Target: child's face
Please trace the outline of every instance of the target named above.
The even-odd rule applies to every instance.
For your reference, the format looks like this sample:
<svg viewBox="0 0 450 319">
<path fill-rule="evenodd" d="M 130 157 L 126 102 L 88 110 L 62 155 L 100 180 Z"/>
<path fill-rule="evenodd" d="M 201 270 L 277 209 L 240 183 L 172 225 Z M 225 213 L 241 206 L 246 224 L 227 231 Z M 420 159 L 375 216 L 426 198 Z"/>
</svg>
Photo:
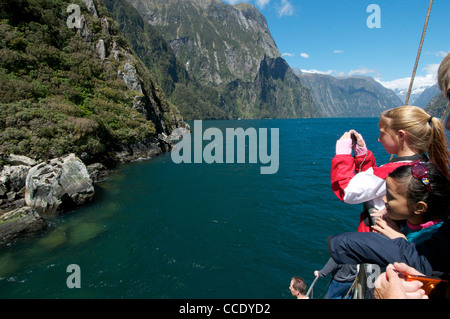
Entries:
<svg viewBox="0 0 450 319">
<path fill-rule="evenodd" d="M 385 129 L 385 125 L 380 120 L 379 124 L 379 128 L 380 132 L 378 140 L 382 145 L 388 154 L 397 154 L 399 150 L 399 141 L 397 137 L 392 135 Z"/>
<path fill-rule="evenodd" d="M 406 194 L 406 190 L 403 184 L 398 182 L 394 179 L 390 177 L 386 177 L 386 194 L 383 200 L 385 202 L 386 206 L 387 213 L 390 218 L 394 220 L 403 220 L 407 219 L 412 216 L 409 208 Z"/>
</svg>

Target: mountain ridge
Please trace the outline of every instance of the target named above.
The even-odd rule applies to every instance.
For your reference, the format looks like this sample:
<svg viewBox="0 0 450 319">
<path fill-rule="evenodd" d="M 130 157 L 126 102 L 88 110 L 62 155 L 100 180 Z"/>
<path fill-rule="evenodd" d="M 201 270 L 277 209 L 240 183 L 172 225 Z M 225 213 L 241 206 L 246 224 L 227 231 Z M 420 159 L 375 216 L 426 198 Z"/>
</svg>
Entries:
<svg viewBox="0 0 450 319">
<path fill-rule="evenodd" d="M 188 1 L 184 0 L 151 0 L 128 0 L 142 15 L 145 20 L 159 30 L 170 44 L 176 55 L 186 66 L 187 70 L 195 70 L 196 77 L 202 81 L 216 85 L 230 82 L 238 78 L 245 81 L 252 81 L 260 62 L 265 56 L 274 57 L 281 56 L 268 28 L 265 17 L 251 4 L 233 6 L 217 0 Z"/>
<path fill-rule="evenodd" d="M 402 105 L 402 101 L 393 91 L 386 88 L 374 79 L 370 77 L 364 76 L 334 77 L 335 76 L 313 73 L 304 73 L 295 67 L 294 72 L 305 85 L 310 89 L 316 103 L 320 108 L 326 117 L 345 117 L 378 116 L 384 110 Z"/>
<path fill-rule="evenodd" d="M 156 28 L 170 45 L 177 58 L 184 66 L 190 76 L 197 79 L 203 84 L 218 92 L 220 101 L 214 105 L 221 108 L 229 119 L 238 118 L 253 118 L 261 116 L 265 118 L 319 117 L 321 113 L 310 98 L 309 90 L 300 82 L 296 82 L 297 89 L 292 89 L 292 78 L 286 80 L 276 77 L 275 71 L 272 67 L 270 73 L 261 72 L 260 67 L 270 59 L 277 62 L 281 58 L 285 62 L 277 65 L 289 67 L 282 57 L 269 31 L 265 17 L 251 4 L 230 5 L 217 0 L 187 1 L 175 0 L 165 1 L 127 0 L 133 5 L 146 21 Z M 280 92 L 288 92 L 293 98 L 275 98 L 274 83 Z M 266 104 L 268 93 L 272 92 L 271 102 Z M 237 92 L 231 92 L 232 88 L 238 88 Z M 299 102 L 299 106 L 293 105 L 293 101 Z M 300 99 L 292 96 L 297 94 Z M 265 83 L 274 85 L 261 85 Z M 268 77 L 263 80 L 263 75 Z"/>
</svg>

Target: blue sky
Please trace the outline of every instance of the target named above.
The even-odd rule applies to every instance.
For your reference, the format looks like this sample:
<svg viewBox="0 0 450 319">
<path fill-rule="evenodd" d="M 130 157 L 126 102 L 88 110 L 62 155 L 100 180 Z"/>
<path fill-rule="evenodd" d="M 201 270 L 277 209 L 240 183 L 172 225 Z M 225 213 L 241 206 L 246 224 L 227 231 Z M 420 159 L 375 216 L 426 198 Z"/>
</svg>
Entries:
<svg viewBox="0 0 450 319">
<path fill-rule="evenodd" d="M 416 57 L 429 4 L 428 0 L 268 0 L 225 0 L 229 5 L 247 1 L 257 7 L 266 18 L 271 33 L 281 53 L 292 68 L 296 67 L 306 72 L 318 72 L 336 76 L 347 75 L 367 75 L 373 77 L 389 88 L 408 88 Z M 415 80 L 415 87 L 435 84 L 437 68 L 446 53 L 450 51 L 450 37 L 448 33 L 450 25 L 450 0 L 434 0 L 429 23 Z M 380 28 L 368 28 L 367 21 L 374 11 L 366 12 L 370 4 L 377 4 L 380 10 Z"/>
</svg>

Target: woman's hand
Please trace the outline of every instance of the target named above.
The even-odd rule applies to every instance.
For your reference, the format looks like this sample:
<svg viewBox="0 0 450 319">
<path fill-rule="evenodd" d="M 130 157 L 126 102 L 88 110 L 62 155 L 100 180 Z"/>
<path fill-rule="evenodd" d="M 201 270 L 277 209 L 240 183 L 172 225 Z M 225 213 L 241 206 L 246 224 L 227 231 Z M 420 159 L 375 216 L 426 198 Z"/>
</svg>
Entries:
<svg viewBox="0 0 450 319">
<path fill-rule="evenodd" d="M 415 269 L 403 263 L 395 263 L 387 266 L 386 272 L 381 274 L 374 283 L 375 288 L 374 290 L 374 294 L 377 299 L 428 299 L 428 297 L 423 289 L 420 288 L 424 285 L 419 281 L 415 281 L 407 282 L 401 274 L 423 275 Z"/>
</svg>

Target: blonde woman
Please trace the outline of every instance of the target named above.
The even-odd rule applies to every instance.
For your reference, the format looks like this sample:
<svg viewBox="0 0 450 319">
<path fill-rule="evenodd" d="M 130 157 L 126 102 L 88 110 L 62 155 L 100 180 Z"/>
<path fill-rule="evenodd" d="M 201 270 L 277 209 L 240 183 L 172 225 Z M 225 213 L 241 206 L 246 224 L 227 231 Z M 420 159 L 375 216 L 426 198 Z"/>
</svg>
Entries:
<svg viewBox="0 0 450 319">
<path fill-rule="evenodd" d="M 430 160 L 435 163 L 444 176 L 450 179 L 449 170 L 449 153 L 444 128 L 439 119 L 432 117 L 419 107 L 411 106 L 403 106 L 382 112 L 379 124 L 380 134 L 378 140 L 389 154 L 397 155 L 388 163 L 378 167 L 372 152 L 368 150 L 362 136 L 354 130 L 347 132 L 336 143 L 336 154 L 332 160 L 331 173 L 332 190 L 341 201 L 350 204 L 366 203 L 365 208 L 369 207 L 379 211 L 385 207 L 382 199 L 386 192 L 385 180 L 389 173 L 398 167 L 414 161 L 426 162 Z M 366 208 L 361 215 L 361 222 L 358 228 L 359 232 L 370 232 L 372 224 L 368 210 Z M 355 156 L 350 156 L 354 150 Z M 352 143 L 352 134 L 355 138 Z"/>
</svg>

